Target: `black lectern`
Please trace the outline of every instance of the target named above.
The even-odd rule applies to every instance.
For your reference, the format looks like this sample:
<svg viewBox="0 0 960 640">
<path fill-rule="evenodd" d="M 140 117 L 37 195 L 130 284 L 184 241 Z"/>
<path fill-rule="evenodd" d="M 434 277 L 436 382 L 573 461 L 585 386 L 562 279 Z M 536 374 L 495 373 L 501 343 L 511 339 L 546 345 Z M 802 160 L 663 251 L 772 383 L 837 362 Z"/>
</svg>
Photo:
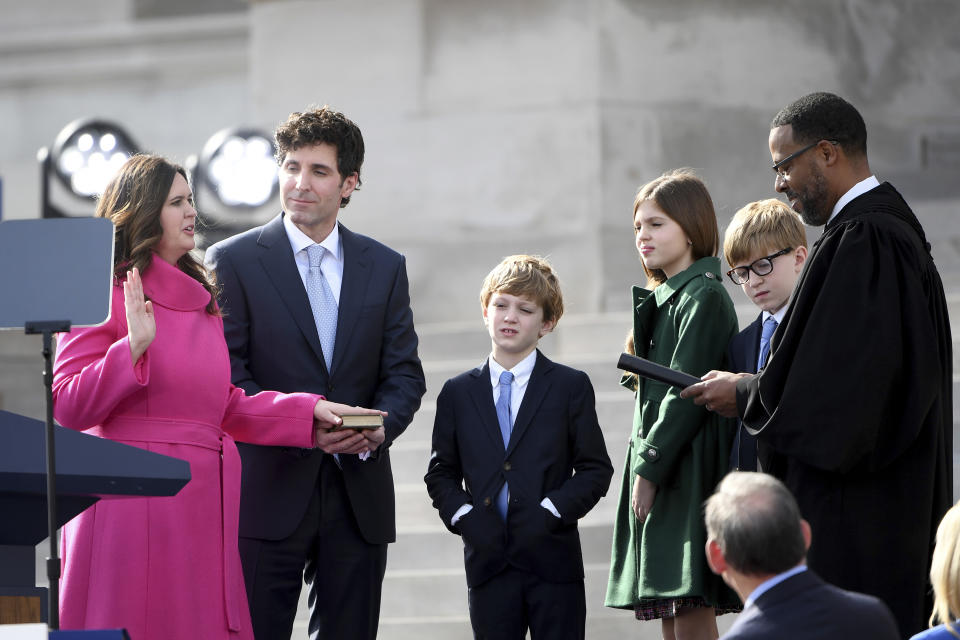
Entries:
<svg viewBox="0 0 960 640">
<path fill-rule="evenodd" d="M 24 596 L 36 598 L 35 606 L 45 612 L 46 591 L 35 586 L 35 546 L 47 536 L 46 481 L 43 422 L 0 410 L 0 514 L 0 596 Z M 190 479 L 189 464 L 184 461 L 57 426 L 54 431 L 57 473 L 57 528 L 101 498 L 129 496 L 168 496 L 176 494 Z"/>
</svg>

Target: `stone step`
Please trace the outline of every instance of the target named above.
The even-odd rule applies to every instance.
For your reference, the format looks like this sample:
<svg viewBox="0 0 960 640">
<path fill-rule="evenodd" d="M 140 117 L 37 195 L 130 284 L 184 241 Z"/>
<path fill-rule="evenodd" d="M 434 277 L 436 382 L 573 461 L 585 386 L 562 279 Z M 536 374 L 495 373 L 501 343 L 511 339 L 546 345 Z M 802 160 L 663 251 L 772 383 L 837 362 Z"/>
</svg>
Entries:
<svg viewBox="0 0 960 640">
<path fill-rule="evenodd" d="M 434 507 L 423 483 L 408 485 L 396 485 L 396 517 L 398 534 L 421 534 L 447 532 L 440 520 L 439 513 Z M 615 471 L 608 492 L 587 515 L 580 520 L 580 525 L 584 527 L 611 526 L 615 518 L 619 489 L 622 479 L 622 459 L 613 463 Z"/>
<path fill-rule="evenodd" d="M 471 638 L 467 600 L 467 589 L 462 560 L 462 545 L 458 537 L 444 530 L 442 534 L 429 533 L 401 534 L 391 547 L 383 589 L 380 638 L 389 639 L 419 638 L 424 639 Z M 585 559 L 585 586 L 587 606 L 586 637 L 593 639 L 634 637 L 654 639 L 660 637 L 660 623 L 638 623 L 630 611 L 610 609 L 603 605 L 609 567 L 611 528 L 583 526 L 580 530 Z M 306 630 L 306 598 L 304 594 L 297 624 Z M 722 633 L 733 623 L 734 616 L 725 616 L 719 620 Z"/>
<path fill-rule="evenodd" d="M 397 542 L 390 546 L 388 572 L 396 570 L 401 572 L 443 570 L 458 568 L 462 573 L 463 565 L 463 548 L 461 538 L 457 535 L 450 532 L 443 526 L 433 508 L 428 524 L 413 530 L 399 530 Z M 590 514 L 578 524 L 585 563 L 608 563 L 612 536 L 612 519 L 595 519 Z"/>
</svg>

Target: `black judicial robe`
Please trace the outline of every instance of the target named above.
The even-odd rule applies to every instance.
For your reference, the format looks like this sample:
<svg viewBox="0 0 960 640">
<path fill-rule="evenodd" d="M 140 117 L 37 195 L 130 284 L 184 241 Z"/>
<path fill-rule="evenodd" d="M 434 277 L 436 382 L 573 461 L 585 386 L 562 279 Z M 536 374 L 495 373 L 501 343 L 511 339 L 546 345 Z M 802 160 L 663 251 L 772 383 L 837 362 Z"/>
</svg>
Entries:
<svg viewBox="0 0 960 640">
<path fill-rule="evenodd" d="M 937 524 L 952 502 L 952 342 L 943 288 L 920 223 L 898 192 L 887 182 L 847 203 L 815 244 L 787 314 L 772 339 L 772 353 L 762 373 L 738 383 L 738 410 L 748 430 L 758 435 L 759 457 L 764 470 L 781 479 L 795 496 L 814 533 L 807 563 L 826 580 L 842 588 L 879 596 L 892 609 L 904 638 L 925 629 L 929 611 L 928 571 Z"/>
</svg>

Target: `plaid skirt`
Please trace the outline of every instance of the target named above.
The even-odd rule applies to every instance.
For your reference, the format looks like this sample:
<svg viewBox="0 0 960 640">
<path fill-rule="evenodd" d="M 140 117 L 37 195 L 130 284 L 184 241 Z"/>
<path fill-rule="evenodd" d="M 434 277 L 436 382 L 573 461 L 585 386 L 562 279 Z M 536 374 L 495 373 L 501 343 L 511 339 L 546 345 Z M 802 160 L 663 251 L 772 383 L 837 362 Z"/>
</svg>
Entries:
<svg viewBox="0 0 960 640">
<path fill-rule="evenodd" d="M 695 596 L 667 599 L 641 599 L 635 606 L 635 616 L 637 620 L 645 621 L 671 617 L 675 617 L 682 608 L 701 608 L 712 607 L 702 597 Z M 717 616 L 728 613 L 737 613 L 743 609 L 739 607 L 718 608 L 714 611 Z"/>
</svg>

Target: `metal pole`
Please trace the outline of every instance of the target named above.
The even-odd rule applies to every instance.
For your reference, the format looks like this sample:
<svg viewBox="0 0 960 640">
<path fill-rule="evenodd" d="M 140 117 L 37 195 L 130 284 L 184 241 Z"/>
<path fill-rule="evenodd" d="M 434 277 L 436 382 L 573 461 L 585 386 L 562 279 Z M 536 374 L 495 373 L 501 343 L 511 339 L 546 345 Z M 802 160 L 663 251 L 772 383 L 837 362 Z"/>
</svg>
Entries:
<svg viewBox="0 0 960 640">
<path fill-rule="evenodd" d="M 51 322 L 27 322 L 25 328 L 25 334 L 42 334 L 44 363 L 43 380 L 45 389 L 46 419 L 45 431 L 47 484 L 48 526 L 50 553 L 46 560 L 47 576 L 49 583 L 48 614 L 48 626 L 50 630 L 59 630 L 59 595 L 60 561 L 58 553 L 59 541 L 56 518 L 57 512 L 55 442 L 52 389 L 52 370 L 53 366 L 52 337 L 54 332 L 70 331 L 70 321 L 55 321 Z"/>
</svg>

